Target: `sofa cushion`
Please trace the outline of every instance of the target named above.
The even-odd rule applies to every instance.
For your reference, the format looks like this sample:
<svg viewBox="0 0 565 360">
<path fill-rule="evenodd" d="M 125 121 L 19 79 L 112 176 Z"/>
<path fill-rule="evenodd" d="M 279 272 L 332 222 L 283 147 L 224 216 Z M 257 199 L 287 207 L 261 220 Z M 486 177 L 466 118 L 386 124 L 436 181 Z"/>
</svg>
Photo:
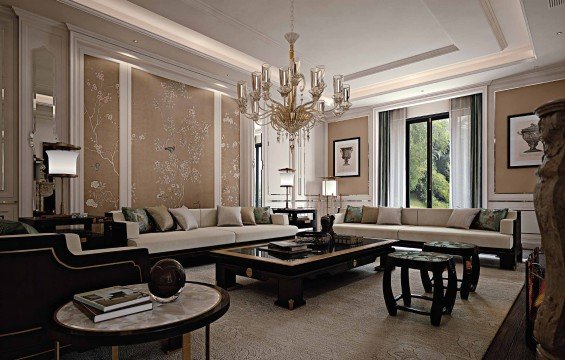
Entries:
<svg viewBox="0 0 565 360">
<path fill-rule="evenodd" d="M 177 222 L 183 231 L 192 230 L 198 228 L 198 223 L 196 218 L 190 210 L 185 206 L 179 208 L 169 209 L 169 210 L 174 217 Z"/>
<path fill-rule="evenodd" d="M 445 227 L 452 213 L 452 209 L 418 209 L 418 224 L 416 225 L 423 226 L 440 226 Z"/>
<path fill-rule="evenodd" d="M 348 205 L 346 210 L 344 222 L 347 223 L 361 223 L 362 219 L 362 207 L 356 207 Z"/>
<path fill-rule="evenodd" d="M 362 208 L 362 216 L 361 223 L 375 224 L 377 222 L 378 216 L 379 207 L 375 207 L 369 206 L 364 205 Z"/>
<path fill-rule="evenodd" d="M 333 229 L 337 234 L 344 235 L 349 235 L 366 237 L 371 238 L 393 239 L 393 240 L 398 238 L 398 231 L 405 226 L 401 225 L 386 225 L 364 224 L 347 223 L 337 224 L 334 223 Z"/>
<path fill-rule="evenodd" d="M 139 225 L 139 233 L 141 234 L 151 232 L 153 229 L 153 225 L 149 218 L 145 209 L 139 208 L 138 209 L 129 207 L 122 207 L 122 212 L 126 221 L 133 222 L 137 222 Z"/>
<path fill-rule="evenodd" d="M 215 227 L 217 224 L 217 209 L 215 208 L 206 208 L 204 209 L 199 209 L 199 227 Z"/>
<path fill-rule="evenodd" d="M 149 207 L 146 208 L 147 213 L 153 220 L 156 226 L 157 230 L 162 231 L 168 231 L 174 229 L 175 222 L 172 216 L 169 212 L 167 207 L 163 205 L 157 205 L 159 206 Z"/>
<path fill-rule="evenodd" d="M 240 227 L 217 227 L 216 229 L 235 234 L 235 242 L 237 243 L 250 241 L 263 240 L 268 241 L 271 239 L 294 236 L 298 231 L 297 227 L 289 225 L 257 224 L 256 226 Z"/>
<path fill-rule="evenodd" d="M 412 208 L 402 208 L 401 221 L 402 225 L 418 225 L 418 209 Z"/>
<path fill-rule="evenodd" d="M 241 207 L 241 213 L 243 225 L 256 225 L 255 217 L 254 212 L 254 207 Z"/>
<path fill-rule="evenodd" d="M 217 209 L 218 217 L 217 226 L 243 226 L 241 211 L 241 207 L 218 206 Z"/>
<path fill-rule="evenodd" d="M 508 209 L 498 209 L 500 210 L 492 209 L 481 209 L 477 216 L 473 222 L 471 227 L 474 229 L 493 231 L 500 232 L 500 224 L 501 220 L 506 218 L 508 213 Z"/>
<path fill-rule="evenodd" d="M 16 221 L 0 219 L 0 235 L 7 235 L 30 234 L 36 234 L 39 232 L 34 228 L 27 224 Z"/>
<path fill-rule="evenodd" d="M 256 224 L 272 224 L 270 207 L 257 207 L 255 208 L 254 209 L 254 215 Z"/>
<path fill-rule="evenodd" d="M 440 241 L 450 241 L 470 243 L 482 247 L 505 249 L 511 249 L 513 244 L 513 237 L 510 235 L 480 230 L 467 230 L 443 227 L 421 226 L 406 226 L 398 230 L 398 240 L 402 240 L 419 242 Z"/>
<path fill-rule="evenodd" d="M 219 230 L 215 228 L 199 228 L 189 231 L 176 231 L 142 234 L 136 239 L 128 239 L 128 245 L 133 246 L 147 248 L 150 254 L 157 253 L 183 250 L 222 245 L 231 244 L 235 243 L 235 234 L 231 232 Z"/>
<path fill-rule="evenodd" d="M 472 222 L 477 214 L 481 210 L 472 208 L 470 209 L 453 209 L 452 213 L 445 227 L 464 229 L 469 229 Z"/>
<path fill-rule="evenodd" d="M 401 208 L 385 207 L 380 207 L 378 217 L 377 224 L 382 225 L 401 225 L 401 216 L 402 210 Z"/>
</svg>

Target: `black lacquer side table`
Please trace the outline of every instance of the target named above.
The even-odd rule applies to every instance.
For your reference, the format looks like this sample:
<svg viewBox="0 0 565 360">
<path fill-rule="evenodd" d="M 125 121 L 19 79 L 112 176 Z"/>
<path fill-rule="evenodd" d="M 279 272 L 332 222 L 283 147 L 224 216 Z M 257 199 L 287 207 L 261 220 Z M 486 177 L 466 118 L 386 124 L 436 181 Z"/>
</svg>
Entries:
<svg viewBox="0 0 565 360">
<path fill-rule="evenodd" d="M 435 241 L 424 244 L 423 251 L 433 252 L 447 254 L 462 257 L 463 265 L 463 274 L 462 278 L 457 281 L 462 283 L 458 289 L 460 292 L 461 299 L 467 300 L 470 292 L 475 292 L 479 280 L 480 272 L 480 262 L 478 254 L 478 247 L 474 244 L 446 241 Z M 432 291 L 432 286 L 431 281 L 427 272 L 422 271 L 421 274 L 423 285 L 427 292 Z"/>
<path fill-rule="evenodd" d="M 387 309 L 391 316 L 396 316 L 398 310 L 412 312 L 417 314 L 430 316 L 431 324 L 435 326 L 440 326 L 442 315 L 447 314 L 451 314 L 455 301 L 457 290 L 457 281 L 454 261 L 452 256 L 444 254 L 427 252 L 411 251 L 398 251 L 387 255 L 384 275 L 383 280 L 383 294 Z M 434 282 L 433 289 L 433 297 L 422 295 L 411 294 L 409 279 L 409 269 L 414 269 L 422 271 L 432 271 Z M 394 296 L 391 285 L 391 276 L 392 272 L 396 266 L 401 267 L 401 284 L 402 292 L 399 296 Z M 431 301 L 432 303 L 430 311 L 411 307 L 411 298 L 416 298 Z M 447 271 L 447 277 L 448 281 L 444 294 L 443 277 L 444 271 Z M 402 298 L 403 306 L 397 303 Z"/>
</svg>

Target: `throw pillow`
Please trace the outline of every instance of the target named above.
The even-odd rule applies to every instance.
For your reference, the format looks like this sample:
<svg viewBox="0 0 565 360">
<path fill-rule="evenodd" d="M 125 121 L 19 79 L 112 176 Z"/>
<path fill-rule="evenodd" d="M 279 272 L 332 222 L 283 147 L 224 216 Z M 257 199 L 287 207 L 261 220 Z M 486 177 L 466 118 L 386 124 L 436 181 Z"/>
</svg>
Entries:
<svg viewBox="0 0 565 360">
<path fill-rule="evenodd" d="M 365 223 L 374 224 L 377 222 L 378 217 L 379 207 L 366 206 L 364 205 L 362 209 L 362 216 L 361 223 Z"/>
<path fill-rule="evenodd" d="M 218 219 L 217 226 L 243 226 L 241 210 L 241 207 L 218 206 L 217 209 Z"/>
<path fill-rule="evenodd" d="M 149 215 L 154 221 L 158 230 L 161 231 L 166 231 L 173 230 L 175 224 L 173 218 L 169 212 L 167 207 L 163 205 L 160 205 L 152 207 L 147 207 L 146 210 Z"/>
<path fill-rule="evenodd" d="M 356 207 L 348 205 L 346 210 L 344 222 L 347 223 L 361 223 L 362 217 L 362 207 Z"/>
<path fill-rule="evenodd" d="M 128 207 L 122 207 L 122 212 L 126 221 L 135 222 L 139 224 L 139 234 L 151 232 L 153 230 L 152 223 L 149 218 L 145 209 L 139 209 Z"/>
<path fill-rule="evenodd" d="M 256 224 L 272 224 L 271 217 L 270 207 L 257 207 L 255 208 L 254 209 L 254 216 Z"/>
<path fill-rule="evenodd" d="M 29 234 L 38 233 L 33 227 L 23 223 L 17 221 L 7 220 L 0 219 L 0 235 L 12 235 Z"/>
<path fill-rule="evenodd" d="M 254 212 L 254 207 L 242 207 L 241 209 L 241 213 L 243 225 L 256 225 L 255 217 Z"/>
<path fill-rule="evenodd" d="M 490 209 L 481 209 L 477 216 L 475 218 L 470 228 L 476 229 L 500 232 L 500 223 L 502 219 L 505 219 L 508 213 L 508 208 L 505 209 L 496 209 L 498 210 Z"/>
<path fill-rule="evenodd" d="M 472 208 L 473 209 L 454 209 L 445 227 L 464 229 L 469 229 L 475 218 L 480 209 L 476 209 Z"/>
<path fill-rule="evenodd" d="M 198 228 L 198 224 L 196 219 L 186 206 L 183 206 L 179 208 L 169 209 L 170 212 L 182 230 L 186 231 L 196 229 Z"/>
<path fill-rule="evenodd" d="M 401 220 L 402 208 L 380 207 L 378 214 L 377 224 L 382 225 L 401 225 Z"/>
</svg>

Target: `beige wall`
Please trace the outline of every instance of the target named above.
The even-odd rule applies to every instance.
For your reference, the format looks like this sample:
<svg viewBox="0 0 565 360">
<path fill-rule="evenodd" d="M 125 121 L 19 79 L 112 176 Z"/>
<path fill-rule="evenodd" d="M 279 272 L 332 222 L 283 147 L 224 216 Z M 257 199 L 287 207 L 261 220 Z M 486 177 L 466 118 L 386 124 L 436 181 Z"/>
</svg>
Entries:
<svg viewBox="0 0 565 360">
<path fill-rule="evenodd" d="M 368 117 L 364 116 L 357 118 L 335 122 L 328 124 L 328 175 L 332 177 L 334 168 L 333 157 L 333 141 L 337 140 L 360 137 L 360 177 L 338 178 L 338 192 L 342 195 L 369 195 L 369 164 L 368 123 Z"/>
<path fill-rule="evenodd" d="M 565 98 L 565 80 L 561 80 L 552 82 L 496 92 L 495 99 L 495 192 L 503 194 L 518 193 L 532 193 L 536 182 L 536 178 L 535 173 L 538 167 L 526 168 L 508 169 L 507 152 L 507 143 L 508 139 L 507 130 L 508 123 L 507 116 L 532 112 L 535 108 L 548 101 L 560 98 Z"/>
</svg>

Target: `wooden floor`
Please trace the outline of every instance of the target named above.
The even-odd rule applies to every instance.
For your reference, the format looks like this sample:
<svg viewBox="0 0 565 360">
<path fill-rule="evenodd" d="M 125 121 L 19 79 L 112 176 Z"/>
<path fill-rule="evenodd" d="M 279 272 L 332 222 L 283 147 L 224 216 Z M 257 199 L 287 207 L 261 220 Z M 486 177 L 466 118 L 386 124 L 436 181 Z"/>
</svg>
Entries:
<svg viewBox="0 0 565 360">
<path fill-rule="evenodd" d="M 535 359 L 535 353 L 526 345 L 525 336 L 525 318 L 526 292 L 524 287 L 517 298 L 486 353 L 483 359 L 492 360 L 502 360 L 506 359 L 510 360 L 521 359 L 531 360 Z"/>
</svg>

